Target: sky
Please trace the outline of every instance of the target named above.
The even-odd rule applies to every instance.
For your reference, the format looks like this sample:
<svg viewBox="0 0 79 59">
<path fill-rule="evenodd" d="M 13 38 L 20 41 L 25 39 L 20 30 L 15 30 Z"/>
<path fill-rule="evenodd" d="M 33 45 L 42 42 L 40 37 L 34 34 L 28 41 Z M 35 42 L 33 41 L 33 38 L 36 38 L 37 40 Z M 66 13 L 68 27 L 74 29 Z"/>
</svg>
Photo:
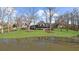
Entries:
<svg viewBox="0 0 79 59">
<path fill-rule="evenodd" d="M 66 12 L 71 12 L 74 7 L 56 7 L 56 13 L 60 15 L 65 13 Z M 18 14 L 28 13 L 27 12 L 29 11 L 29 7 L 16 7 L 16 10 Z M 32 7 L 35 8 L 37 10 L 45 10 L 45 8 L 41 7 Z"/>
</svg>

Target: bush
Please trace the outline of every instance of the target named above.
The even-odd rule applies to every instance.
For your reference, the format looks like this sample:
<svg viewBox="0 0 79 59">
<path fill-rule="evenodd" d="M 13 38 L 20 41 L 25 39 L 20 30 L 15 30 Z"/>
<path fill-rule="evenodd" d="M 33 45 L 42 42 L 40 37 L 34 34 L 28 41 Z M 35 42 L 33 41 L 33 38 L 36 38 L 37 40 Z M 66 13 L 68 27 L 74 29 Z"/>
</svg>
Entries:
<svg viewBox="0 0 79 59">
<path fill-rule="evenodd" d="M 17 27 L 16 23 L 15 25 L 14 23 L 13 28 Z"/>
</svg>

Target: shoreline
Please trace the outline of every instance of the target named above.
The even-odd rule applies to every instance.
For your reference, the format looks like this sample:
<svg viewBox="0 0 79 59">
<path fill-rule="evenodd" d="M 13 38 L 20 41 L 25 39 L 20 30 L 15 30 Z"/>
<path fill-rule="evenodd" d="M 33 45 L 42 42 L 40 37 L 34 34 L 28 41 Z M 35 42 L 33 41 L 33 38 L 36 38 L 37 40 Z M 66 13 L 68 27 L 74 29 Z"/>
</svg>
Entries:
<svg viewBox="0 0 79 59">
<path fill-rule="evenodd" d="M 67 37 L 55 36 L 34 36 L 32 37 L 31 35 L 30 37 L 26 37 L 20 38 L 0 38 L 1 39 L 23 39 L 34 38 L 62 38 L 63 40 L 63 38 L 67 39 L 78 38 L 77 36 Z"/>
</svg>

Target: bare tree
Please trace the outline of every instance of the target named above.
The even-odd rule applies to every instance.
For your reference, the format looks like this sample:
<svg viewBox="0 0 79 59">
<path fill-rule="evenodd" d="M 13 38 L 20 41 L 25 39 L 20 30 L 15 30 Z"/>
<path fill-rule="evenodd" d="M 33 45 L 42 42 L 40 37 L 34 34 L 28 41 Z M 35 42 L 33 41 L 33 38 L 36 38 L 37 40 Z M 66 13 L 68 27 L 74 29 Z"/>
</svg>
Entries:
<svg viewBox="0 0 79 59">
<path fill-rule="evenodd" d="M 6 7 L 0 7 L 0 17 L 1 23 L 0 21 L 1 25 L 1 33 L 3 33 L 4 32 L 3 27 L 4 23 L 4 19 L 6 15 Z"/>
<path fill-rule="evenodd" d="M 78 20 L 79 15 L 79 11 L 76 7 L 74 10 L 74 20 L 75 26 L 75 30 L 78 30 L 77 24 L 78 26 L 78 22 L 79 18 Z"/>
<path fill-rule="evenodd" d="M 33 21 L 34 22 L 34 26 L 36 21 L 37 16 L 36 13 L 38 11 L 33 8 L 29 8 L 29 12 L 26 14 L 26 18 L 27 22 L 28 31 L 30 31 L 30 25 Z"/>
<path fill-rule="evenodd" d="M 21 16 L 17 16 L 15 22 L 16 20 L 17 28 L 21 29 L 20 28 L 22 27 L 22 23 Z"/>
<path fill-rule="evenodd" d="M 15 10 L 15 8 L 11 7 L 6 7 L 6 15 L 8 19 L 7 23 L 8 21 L 8 33 L 11 29 L 12 31 L 12 21 L 13 23 L 12 18 L 14 16 L 12 16 Z"/>
<path fill-rule="evenodd" d="M 74 8 L 72 12 L 72 23 L 71 21 L 72 25 L 72 29 L 77 30 L 78 21 L 79 13 L 78 9 L 76 8 Z"/>
<path fill-rule="evenodd" d="M 53 16 L 55 12 L 55 7 L 47 7 L 48 13 L 50 15 L 48 15 L 50 27 L 50 32 L 52 28 L 52 22 L 51 24 Z"/>
<path fill-rule="evenodd" d="M 38 16 L 37 18 L 37 14 L 36 14 L 38 10 L 34 9 L 36 8 L 31 8 L 32 10 L 32 16 L 31 16 L 34 24 L 34 28 L 35 30 L 35 26 Z"/>
<path fill-rule="evenodd" d="M 69 24 L 70 14 L 68 12 L 68 10 L 64 15 L 64 16 L 65 25 L 67 32 L 69 28 Z"/>
<path fill-rule="evenodd" d="M 46 10 L 44 10 L 44 15 L 46 19 L 46 21 L 44 22 L 48 23 L 48 11 Z"/>
</svg>

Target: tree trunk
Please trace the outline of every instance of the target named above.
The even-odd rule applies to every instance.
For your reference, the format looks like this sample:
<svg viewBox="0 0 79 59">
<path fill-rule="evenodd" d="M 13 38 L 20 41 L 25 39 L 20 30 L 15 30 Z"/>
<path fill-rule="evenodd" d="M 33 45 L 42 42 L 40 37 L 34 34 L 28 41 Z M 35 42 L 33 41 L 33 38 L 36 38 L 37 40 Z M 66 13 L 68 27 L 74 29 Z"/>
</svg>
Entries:
<svg viewBox="0 0 79 59">
<path fill-rule="evenodd" d="M 28 27 L 28 31 L 30 31 L 30 24 Z"/>
<path fill-rule="evenodd" d="M 3 28 L 2 26 L 1 32 L 3 35 L 4 31 Z"/>
<path fill-rule="evenodd" d="M 35 24 L 35 19 L 34 22 L 34 31 L 36 29 Z"/>
<path fill-rule="evenodd" d="M 9 23 L 8 26 L 8 32 L 10 32 L 9 27 Z"/>
<path fill-rule="evenodd" d="M 69 19 L 67 19 L 67 25 L 66 23 L 67 29 L 66 28 L 67 32 L 69 28 Z"/>
<path fill-rule="evenodd" d="M 52 18 L 51 13 L 51 8 L 49 12 L 50 13 L 49 17 L 50 27 L 50 32 L 51 30 L 51 22 Z"/>
</svg>

